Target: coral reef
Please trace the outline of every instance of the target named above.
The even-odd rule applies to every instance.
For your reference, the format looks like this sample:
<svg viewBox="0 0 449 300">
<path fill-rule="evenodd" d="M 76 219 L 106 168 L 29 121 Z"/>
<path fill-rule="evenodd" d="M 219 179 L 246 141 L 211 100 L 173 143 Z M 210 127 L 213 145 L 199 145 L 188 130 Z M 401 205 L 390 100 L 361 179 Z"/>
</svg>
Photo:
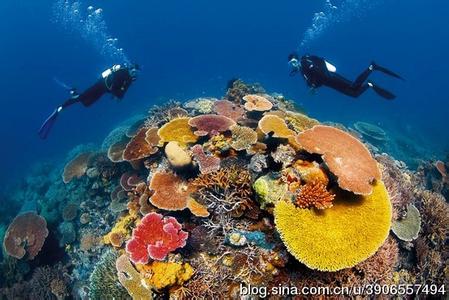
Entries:
<svg viewBox="0 0 449 300">
<path fill-rule="evenodd" d="M 5 236 L 5 249 L 0 255 L 0 299 L 240 299 L 240 287 L 330 287 L 427 283 L 448 286 L 449 258 L 448 241 L 449 189 L 447 179 L 448 159 L 423 162 L 417 171 L 411 171 L 404 162 L 394 159 L 387 150 L 391 140 L 378 129 L 361 123 L 357 124 L 362 134 L 335 123 L 322 123 L 296 108 L 295 103 L 278 93 L 268 94 L 259 86 L 232 79 L 222 100 L 201 97 L 183 103 L 172 101 L 151 108 L 147 115 L 137 115 L 118 125 L 97 146 L 89 144 L 75 147 L 61 164 L 41 163 L 32 168 L 13 191 L 0 195 L 7 207 L 0 207 L 0 237 Z M 27 225 L 17 226 L 18 218 L 27 213 Z M 361 299 L 373 296 L 360 294 Z"/>
</svg>

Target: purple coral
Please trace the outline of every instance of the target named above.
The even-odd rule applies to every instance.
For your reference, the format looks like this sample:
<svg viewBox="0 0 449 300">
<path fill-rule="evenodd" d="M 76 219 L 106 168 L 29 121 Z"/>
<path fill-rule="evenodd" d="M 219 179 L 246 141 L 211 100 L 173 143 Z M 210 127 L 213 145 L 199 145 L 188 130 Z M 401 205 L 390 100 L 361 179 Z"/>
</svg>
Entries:
<svg viewBox="0 0 449 300">
<path fill-rule="evenodd" d="M 213 136 L 225 131 L 229 130 L 230 127 L 236 124 L 235 121 L 227 117 L 219 115 L 208 114 L 204 115 L 200 115 L 189 120 L 188 124 L 193 127 L 198 129 L 193 133 L 198 136 L 207 136 L 205 135 Z"/>
<path fill-rule="evenodd" d="M 245 116 L 245 112 L 244 108 L 237 104 L 227 100 L 219 100 L 214 103 L 214 111 L 219 115 L 221 115 L 229 118 L 235 121 L 237 121 Z"/>
</svg>

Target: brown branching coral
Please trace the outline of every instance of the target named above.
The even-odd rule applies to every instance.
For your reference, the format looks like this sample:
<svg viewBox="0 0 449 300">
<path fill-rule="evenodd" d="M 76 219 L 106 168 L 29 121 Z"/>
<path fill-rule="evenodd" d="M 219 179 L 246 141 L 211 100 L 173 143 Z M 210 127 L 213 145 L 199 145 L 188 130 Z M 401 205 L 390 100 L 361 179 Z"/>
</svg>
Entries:
<svg viewBox="0 0 449 300">
<path fill-rule="evenodd" d="M 309 208 L 314 207 L 318 209 L 324 209 L 332 207 L 332 203 L 335 197 L 335 195 L 327 191 L 326 186 L 322 182 L 318 181 L 314 181 L 306 184 L 301 187 L 300 191 L 296 197 L 296 205 L 302 208 Z"/>
</svg>

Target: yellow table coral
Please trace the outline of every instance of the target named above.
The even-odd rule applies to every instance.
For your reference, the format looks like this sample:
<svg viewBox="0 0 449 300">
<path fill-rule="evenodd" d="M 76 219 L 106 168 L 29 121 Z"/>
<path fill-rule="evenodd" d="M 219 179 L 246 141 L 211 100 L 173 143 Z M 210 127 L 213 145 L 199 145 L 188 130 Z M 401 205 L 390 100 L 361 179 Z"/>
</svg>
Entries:
<svg viewBox="0 0 449 300">
<path fill-rule="evenodd" d="M 178 142 L 180 146 L 184 146 L 190 143 L 194 143 L 199 139 L 193 132 L 189 124 L 189 118 L 176 118 L 165 124 L 158 130 L 158 134 L 160 138 L 160 143 L 162 144 L 166 142 L 170 142 L 173 141 Z"/>
<path fill-rule="evenodd" d="M 298 208 L 292 203 L 281 201 L 277 203 L 274 212 L 276 227 L 283 241 L 290 253 L 301 262 L 310 268 L 323 271 L 335 271 L 352 267 L 365 260 L 375 253 L 384 242 L 389 234 L 392 213 L 392 209 L 388 194 L 383 183 L 379 181 L 374 187 L 371 196 L 357 196 L 344 192 L 338 193 L 333 207 L 325 210 L 303 209 Z"/>
</svg>

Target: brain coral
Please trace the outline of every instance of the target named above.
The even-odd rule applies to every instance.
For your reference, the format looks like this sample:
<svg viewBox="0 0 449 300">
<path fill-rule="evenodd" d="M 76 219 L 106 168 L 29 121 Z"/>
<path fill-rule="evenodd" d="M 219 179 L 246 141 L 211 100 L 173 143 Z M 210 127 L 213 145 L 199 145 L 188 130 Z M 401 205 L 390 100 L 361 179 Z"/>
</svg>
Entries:
<svg viewBox="0 0 449 300">
<path fill-rule="evenodd" d="M 380 180 L 381 174 L 377 164 L 364 144 L 349 134 L 339 129 L 329 126 L 318 125 L 301 133 L 297 136 L 296 140 L 307 152 L 312 153 L 320 154 L 332 173 L 338 177 L 338 184 L 343 189 L 361 195 L 369 195 L 372 191 L 372 183 L 376 180 Z"/>
<path fill-rule="evenodd" d="M 62 177 L 63 177 L 63 181 L 64 183 L 68 183 L 74 178 L 78 178 L 82 177 L 86 173 L 88 166 L 89 161 L 93 153 L 89 152 L 85 152 L 87 153 L 82 153 L 77 156 L 73 159 L 65 166 Z"/>
<path fill-rule="evenodd" d="M 180 146 L 184 146 L 189 143 L 195 143 L 198 138 L 193 132 L 189 124 L 189 118 L 178 118 L 172 120 L 164 125 L 159 129 L 157 133 L 160 138 L 160 143 L 163 143 L 173 141 L 178 142 Z"/>
<path fill-rule="evenodd" d="M 9 226 L 6 232 L 3 243 L 4 248 L 7 254 L 18 259 L 23 258 L 27 253 L 27 259 L 32 260 L 40 251 L 49 233 L 45 219 L 33 212 L 28 212 L 17 216 Z"/>
<path fill-rule="evenodd" d="M 324 210 L 304 209 L 296 208 L 292 202 L 280 201 L 275 207 L 274 212 L 276 227 L 286 247 L 293 256 L 310 268 L 323 271 L 335 271 L 352 267 L 372 256 L 385 241 L 389 233 L 392 214 L 392 207 L 384 184 L 380 180 L 374 185 L 372 194 L 368 196 L 358 196 L 348 193 L 339 193 L 334 201 L 334 207 Z"/>
</svg>

